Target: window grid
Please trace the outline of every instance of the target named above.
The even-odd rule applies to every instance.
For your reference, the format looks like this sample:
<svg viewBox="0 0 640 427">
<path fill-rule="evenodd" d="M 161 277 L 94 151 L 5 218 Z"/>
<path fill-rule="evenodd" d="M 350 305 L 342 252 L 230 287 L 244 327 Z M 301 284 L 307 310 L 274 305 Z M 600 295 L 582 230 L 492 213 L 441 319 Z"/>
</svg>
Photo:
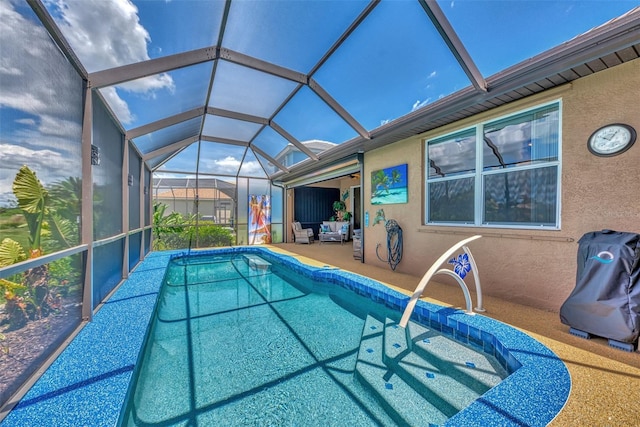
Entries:
<svg viewBox="0 0 640 427">
<path fill-rule="evenodd" d="M 429 225 L 489 227 L 493 228 L 560 229 L 561 149 L 562 110 L 561 100 L 554 101 L 498 118 L 489 120 L 425 141 L 425 167 L 426 171 L 425 200 L 425 215 L 424 224 Z M 552 195 L 554 200 L 547 204 L 550 208 L 546 210 L 553 221 L 486 221 L 487 211 L 485 200 L 488 190 L 486 186 L 487 178 L 502 174 L 505 175 L 505 180 L 514 180 L 516 175 L 527 177 L 527 171 L 532 171 L 528 174 L 541 176 L 543 180 L 551 175 L 545 175 L 543 169 L 555 168 L 555 181 Z M 518 164 L 510 164 L 498 169 L 494 168 L 484 169 L 485 127 L 514 118 L 531 116 L 535 119 L 521 122 L 531 127 L 530 141 L 538 141 L 538 113 L 548 113 L 557 114 L 557 119 L 553 124 L 551 136 L 556 135 L 552 148 L 556 151 L 549 157 L 553 160 L 540 160 L 536 154 L 539 147 L 533 146 L 529 158 Z M 434 219 L 433 204 L 431 197 L 432 187 L 448 181 L 464 180 L 474 177 L 474 221 L 443 220 L 439 218 Z M 457 137 L 467 135 L 471 129 L 475 132 L 475 171 L 471 173 L 455 173 L 449 176 L 438 176 L 431 173 L 430 146 L 452 141 Z M 538 188 L 543 186 L 543 182 L 536 182 L 536 176 L 529 176 L 529 181 L 525 187 L 530 186 L 528 195 L 535 197 L 539 193 Z M 543 208 L 532 207 L 529 212 L 533 216 Z M 509 213 L 509 205 L 504 208 Z M 511 214 L 517 213 L 515 207 Z M 455 218 L 455 213 L 450 218 Z"/>
</svg>

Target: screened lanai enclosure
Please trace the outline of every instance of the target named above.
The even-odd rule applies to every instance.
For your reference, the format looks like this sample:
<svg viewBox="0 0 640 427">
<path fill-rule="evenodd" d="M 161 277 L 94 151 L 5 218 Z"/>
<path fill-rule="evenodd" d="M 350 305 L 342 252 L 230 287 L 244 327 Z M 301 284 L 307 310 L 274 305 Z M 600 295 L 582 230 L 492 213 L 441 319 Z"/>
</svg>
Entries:
<svg viewBox="0 0 640 427">
<path fill-rule="evenodd" d="M 83 322 L 89 321 L 105 300 L 151 250 L 285 242 L 291 224 L 286 192 L 298 186 L 353 173 L 361 179 L 366 152 L 639 57 L 633 28 L 637 28 L 640 13 L 634 1 L 357 1 L 276 1 L 0 0 L 0 373 L 0 405 L 11 408 L 11 398 Z M 479 16 L 490 17 L 492 22 L 478 22 Z"/>
</svg>

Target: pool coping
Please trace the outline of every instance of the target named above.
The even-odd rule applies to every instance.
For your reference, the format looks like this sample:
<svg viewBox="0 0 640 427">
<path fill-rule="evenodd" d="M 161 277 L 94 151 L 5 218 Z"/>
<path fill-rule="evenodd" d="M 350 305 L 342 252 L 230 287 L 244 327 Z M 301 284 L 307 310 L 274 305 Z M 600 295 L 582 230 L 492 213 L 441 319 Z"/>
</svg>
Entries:
<svg viewBox="0 0 640 427">
<path fill-rule="evenodd" d="M 1 427 L 54 424 L 58 426 L 99 425 L 116 425 L 156 302 L 166 267 L 171 259 L 185 255 L 184 251 L 151 252 L 118 288 L 90 322 L 76 336 L 1 423 Z M 513 426 L 545 426 L 553 420 L 565 405 L 571 389 L 571 380 L 565 364 L 548 348 L 530 336 L 508 325 L 480 314 L 469 315 L 459 310 L 419 300 L 412 320 L 437 329 L 444 333 L 486 352 L 492 351 L 511 375 L 467 407 L 449 419 L 445 425 L 485 426 L 490 425 Z M 192 251 L 192 255 L 240 253 L 259 253 L 275 259 L 305 275 L 326 279 L 402 311 L 410 296 L 370 278 L 329 266 L 315 266 L 303 263 L 292 255 L 262 247 L 234 247 Z"/>
</svg>

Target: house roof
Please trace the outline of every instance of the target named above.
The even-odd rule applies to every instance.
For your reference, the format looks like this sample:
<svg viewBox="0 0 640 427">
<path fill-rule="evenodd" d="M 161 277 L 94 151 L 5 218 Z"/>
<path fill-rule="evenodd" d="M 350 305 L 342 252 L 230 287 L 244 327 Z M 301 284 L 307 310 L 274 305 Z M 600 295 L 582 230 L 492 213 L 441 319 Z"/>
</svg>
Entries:
<svg viewBox="0 0 640 427">
<path fill-rule="evenodd" d="M 173 200 L 178 199 L 195 200 L 196 190 L 195 188 L 177 188 L 175 189 L 165 190 L 158 193 L 155 197 L 155 199 L 162 200 Z M 228 200 L 232 199 L 232 196 L 220 190 L 211 188 L 202 188 L 197 191 L 199 201 L 200 200 L 219 200 L 223 199 Z"/>
</svg>

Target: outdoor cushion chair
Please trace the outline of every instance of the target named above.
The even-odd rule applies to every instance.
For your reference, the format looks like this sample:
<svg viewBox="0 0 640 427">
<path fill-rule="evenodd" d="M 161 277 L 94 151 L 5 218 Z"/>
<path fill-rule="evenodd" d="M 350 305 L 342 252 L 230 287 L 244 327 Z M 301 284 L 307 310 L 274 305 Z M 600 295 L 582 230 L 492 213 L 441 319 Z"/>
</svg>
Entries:
<svg viewBox="0 0 640 427">
<path fill-rule="evenodd" d="M 320 227 L 319 234 L 319 239 L 320 243 L 325 242 L 339 242 L 342 244 L 349 239 L 350 226 L 349 222 L 341 221 L 323 221 Z"/>
<path fill-rule="evenodd" d="M 313 229 L 309 228 L 303 229 L 300 222 L 295 221 L 292 223 L 292 227 L 294 236 L 294 241 L 297 245 L 297 243 L 305 243 L 309 244 L 314 242 L 314 234 Z"/>
</svg>

